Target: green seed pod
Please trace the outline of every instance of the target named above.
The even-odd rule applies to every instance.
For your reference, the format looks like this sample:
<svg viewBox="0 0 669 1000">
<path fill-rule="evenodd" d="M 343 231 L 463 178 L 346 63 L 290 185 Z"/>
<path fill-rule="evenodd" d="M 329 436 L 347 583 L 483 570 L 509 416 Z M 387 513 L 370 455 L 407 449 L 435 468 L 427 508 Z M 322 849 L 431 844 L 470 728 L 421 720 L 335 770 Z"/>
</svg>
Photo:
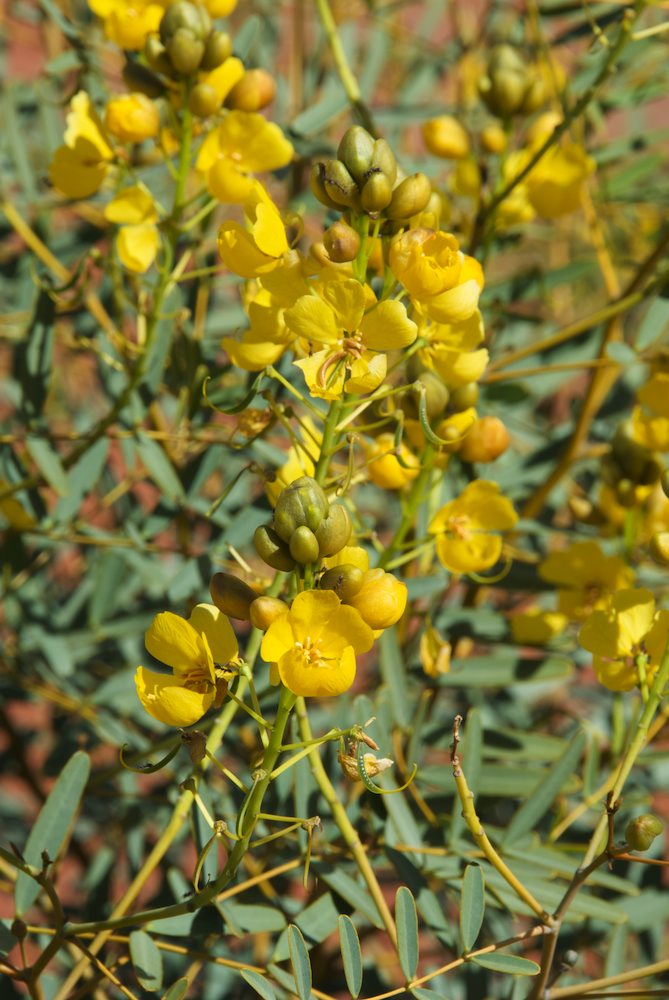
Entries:
<svg viewBox="0 0 669 1000">
<path fill-rule="evenodd" d="M 644 814 L 630 821 L 625 828 L 625 839 L 629 846 L 634 850 L 643 852 L 649 849 L 656 837 L 662 833 L 664 825 L 658 818 L 651 814 Z"/>
<path fill-rule="evenodd" d="M 348 544 L 352 531 L 352 523 L 347 509 L 342 504 L 331 504 L 327 515 L 320 524 L 315 533 L 319 546 L 320 556 L 325 557 L 335 555 Z"/>
<path fill-rule="evenodd" d="M 669 499 L 669 469 L 665 469 L 660 478 L 661 487 L 665 495 Z"/>
<path fill-rule="evenodd" d="M 232 43 L 229 34 L 214 29 L 206 38 L 204 52 L 200 66 L 201 70 L 210 71 L 216 68 L 224 62 L 232 53 Z"/>
<path fill-rule="evenodd" d="M 392 188 L 397 178 L 397 163 L 393 152 L 389 144 L 386 140 L 382 138 L 375 140 L 370 171 L 380 171 L 388 180 Z"/>
<path fill-rule="evenodd" d="M 376 215 L 388 206 L 393 196 L 392 185 L 386 176 L 380 172 L 370 174 L 365 182 L 360 194 L 361 205 L 364 211 L 369 214 Z"/>
<path fill-rule="evenodd" d="M 298 563 L 305 564 L 316 562 L 319 557 L 319 546 L 315 534 L 306 526 L 304 525 L 297 528 L 292 534 L 289 545 L 291 555 Z"/>
<path fill-rule="evenodd" d="M 251 587 L 234 575 L 222 572 L 214 574 L 210 582 L 210 593 L 214 604 L 225 614 L 236 619 L 248 621 L 250 617 L 250 604 L 257 599 L 258 595 Z"/>
<path fill-rule="evenodd" d="M 450 396 L 449 405 L 450 410 L 454 412 L 461 412 L 472 407 L 476 406 L 479 396 L 479 388 L 477 383 L 473 382 L 459 387 L 451 392 Z"/>
<path fill-rule="evenodd" d="M 215 89 L 207 83 L 199 83 L 192 89 L 189 99 L 189 107 L 193 114 L 200 118 L 206 118 L 216 113 L 221 107 L 221 102 Z"/>
<path fill-rule="evenodd" d="M 179 28 L 167 41 L 166 48 L 171 62 L 175 70 L 182 76 L 191 76 L 199 67 L 204 51 L 204 43 L 195 37 L 191 31 L 185 28 Z"/>
<path fill-rule="evenodd" d="M 324 233 L 323 244 L 327 253 L 329 260 L 337 263 L 348 262 L 355 259 L 360 248 L 360 237 L 356 231 L 342 220 L 338 220 Z"/>
<path fill-rule="evenodd" d="M 338 160 L 329 160 L 325 162 L 323 180 L 325 192 L 337 205 L 352 208 L 358 207 L 359 202 L 359 194 L 357 186 L 353 178 L 342 162 Z"/>
<path fill-rule="evenodd" d="M 256 551 L 262 560 L 271 567 L 278 570 L 287 572 L 295 568 L 295 561 L 291 556 L 288 546 L 276 533 L 270 525 L 261 525 L 254 532 L 253 540 Z"/>
<path fill-rule="evenodd" d="M 159 77 L 152 72 L 149 68 L 134 60 L 127 59 L 122 71 L 122 78 L 130 91 L 142 93 L 153 99 L 162 96 L 165 92 L 165 86 Z"/>
<path fill-rule="evenodd" d="M 321 589 L 333 590 L 343 603 L 353 598 L 360 590 L 364 579 L 364 573 L 360 568 L 352 564 L 342 564 L 326 571 L 322 576 L 319 584 Z"/>
<path fill-rule="evenodd" d="M 289 610 L 288 605 L 280 599 L 268 596 L 262 596 L 257 598 L 250 606 L 250 620 L 253 626 L 265 632 L 274 621 Z"/>
<path fill-rule="evenodd" d="M 157 72 L 169 75 L 173 73 L 173 67 L 166 50 L 164 46 L 157 35 L 149 35 L 145 43 L 143 53 L 150 67 Z"/>
<path fill-rule="evenodd" d="M 309 181 L 312 192 L 321 204 L 328 208 L 340 211 L 342 206 L 331 198 L 326 191 L 324 182 L 325 174 L 325 164 L 321 162 L 315 162 L 311 168 Z"/>
<path fill-rule="evenodd" d="M 211 21 L 204 6 L 180 0 L 170 5 L 163 16 L 159 26 L 160 39 L 166 47 L 169 39 L 173 37 L 179 29 L 188 29 L 196 39 L 204 42 L 211 30 Z"/>
<path fill-rule="evenodd" d="M 340 142 L 337 151 L 337 159 L 343 163 L 348 171 L 359 184 L 363 184 L 366 173 L 371 169 L 375 142 L 373 138 L 368 131 L 361 126 L 355 125 L 347 129 Z"/>
<path fill-rule="evenodd" d="M 323 519 L 328 514 L 329 504 L 322 487 L 312 477 L 304 476 L 297 479 L 282 491 L 277 501 L 274 514 L 273 525 L 278 535 L 286 542 L 290 542 L 297 528 L 304 526 L 315 532 Z"/>
<path fill-rule="evenodd" d="M 419 172 L 404 179 L 394 190 L 391 201 L 385 211 L 386 216 L 391 219 L 406 219 L 422 211 L 428 203 L 432 193 L 431 182 L 425 174 Z"/>
</svg>

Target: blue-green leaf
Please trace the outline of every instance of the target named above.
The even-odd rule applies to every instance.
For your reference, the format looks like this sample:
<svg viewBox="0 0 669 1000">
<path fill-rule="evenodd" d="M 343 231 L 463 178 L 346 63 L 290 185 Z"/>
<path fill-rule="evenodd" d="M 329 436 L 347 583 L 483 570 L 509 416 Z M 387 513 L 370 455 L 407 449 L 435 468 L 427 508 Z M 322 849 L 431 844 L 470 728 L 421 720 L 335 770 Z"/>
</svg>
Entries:
<svg viewBox="0 0 669 1000">
<path fill-rule="evenodd" d="M 483 872 L 479 865 L 474 864 L 466 866 L 462 884 L 460 918 L 460 927 L 463 949 L 466 953 L 472 949 L 478 937 L 483 920 L 485 905 Z"/>
<path fill-rule="evenodd" d="M 362 957 L 358 935 L 355 926 L 348 915 L 339 915 L 339 927 L 340 945 L 347 986 L 354 1000 L 359 996 L 362 984 Z"/>
<path fill-rule="evenodd" d="M 296 925 L 290 925 L 288 929 L 288 939 L 290 955 L 290 959 L 299 1000 L 309 1000 L 311 992 L 312 980 L 310 961 L 306 945 L 302 933 Z"/>
<path fill-rule="evenodd" d="M 397 929 L 399 961 L 407 981 L 411 980 L 415 975 L 418 963 L 419 952 L 418 943 L 418 923 L 416 906 L 414 898 L 410 890 L 405 886 L 401 886 L 396 893 L 395 904 L 395 920 Z"/>
<path fill-rule="evenodd" d="M 189 982 L 187 978 L 183 977 L 174 982 L 163 995 L 161 1000 L 181 1000 L 185 997 L 189 987 Z"/>
<path fill-rule="evenodd" d="M 162 954 L 153 940 L 145 931 L 139 930 L 131 933 L 129 941 L 131 958 L 136 976 L 142 988 L 148 991 L 157 991 L 162 987 L 163 973 Z"/>
<path fill-rule="evenodd" d="M 540 971 L 540 966 L 535 962 L 517 956 L 500 953 L 490 953 L 471 957 L 469 960 L 482 967 L 493 971 L 512 975 L 529 976 L 537 975 Z"/>
<path fill-rule="evenodd" d="M 240 975 L 254 991 L 264 1000 L 275 1000 L 275 993 L 269 982 L 261 975 L 251 970 L 243 970 Z"/>
</svg>

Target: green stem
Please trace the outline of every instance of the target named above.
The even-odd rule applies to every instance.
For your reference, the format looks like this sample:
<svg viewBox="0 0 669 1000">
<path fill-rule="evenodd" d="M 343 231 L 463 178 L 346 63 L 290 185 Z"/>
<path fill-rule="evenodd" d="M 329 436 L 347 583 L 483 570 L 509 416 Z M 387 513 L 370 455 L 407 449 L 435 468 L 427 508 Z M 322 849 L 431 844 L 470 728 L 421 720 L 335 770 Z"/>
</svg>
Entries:
<svg viewBox="0 0 669 1000">
<path fill-rule="evenodd" d="M 377 132 L 372 117 L 371 113 L 363 101 L 362 96 L 358 82 L 350 67 L 339 36 L 336 23 L 329 5 L 328 0 L 316 0 L 316 4 L 320 18 L 328 40 L 336 68 L 348 99 L 353 109 L 358 115 L 363 125 L 372 135 L 377 136 Z"/>
<path fill-rule="evenodd" d="M 319 484 L 323 484 L 327 475 L 331 457 L 336 450 L 338 438 L 337 426 L 341 413 L 343 401 L 335 400 L 330 405 L 324 424 L 320 455 L 314 471 L 314 477 Z"/>
<path fill-rule="evenodd" d="M 384 568 L 389 564 L 404 541 L 407 534 L 415 524 L 417 511 L 423 501 L 432 476 L 435 448 L 428 443 L 424 451 L 421 470 L 418 476 L 414 481 L 407 499 L 401 521 L 391 541 L 379 559 L 378 566 Z"/>
</svg>

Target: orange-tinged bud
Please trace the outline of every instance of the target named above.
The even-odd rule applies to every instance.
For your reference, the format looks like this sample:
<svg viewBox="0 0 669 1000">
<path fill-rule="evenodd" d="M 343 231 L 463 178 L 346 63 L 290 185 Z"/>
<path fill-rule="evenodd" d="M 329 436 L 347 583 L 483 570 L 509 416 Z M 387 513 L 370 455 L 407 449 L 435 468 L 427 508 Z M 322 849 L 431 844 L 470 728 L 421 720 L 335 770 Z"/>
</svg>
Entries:
<svg viewBox="0 0 669 1000">
<path fill-rule="evenodd" d="M 275 620 L 289 610 L 288 605 L 280 599 L 268 596 L 262 596 L 256 598 L 250 606 L 250 620 L 253 626 L 265 632 Z"/>
<path fill-rule="evenodd" d="M 341 220 L 337 220 L 323 235 L 323 244 L 330 260 L 336 263 L 350 262 L 355 259 L 360 248 L 360 237 L 354 229 Z"/>
<path fill-rule="evenodd" d="M 423 139 L 427 148 L 433 155 L 447 159 L 461 159 L 468 155 L 470 150 L 470 139 L 466 130 L 455 117 L 448 115 L 443 115 L 427 121 L 422 126 Z"/>
<path fill-rule="evenodd" d="M 143 93 L 132 93 L 112 98 L 107 105 L 105 117 L 105 127 L 108 132 L 120 141 L 126 143 L 137 143 L 157 135 L 160 125 L 158 110 L 152 100 Z"/>
<path fill-rule="evenodd" d="M 366 572 L 362 586 L 356 595 L 346 602 L 357 610 L 365 622 L 374 630 L 385 629 L 398 622 L 405 610 L 407 599 L 407 586 L 392 575 L 380 568 Z"/>
<path fill-rule="evenodd" d="M 416 456 L 402 442 L 399 451 L 402 462 L 401 464 L 395 453 L 395 443 L 394 436 L 389 433 L 382 433 L 370 444 L 364 446 L 368 462 L 367 470 L 372 481 L 382 489 L 396 490 L 404 488 L 419 474 L 420 464 Z"/>
<path fill-rule="evenodd" d="M 247 112 L 257 112 L 268 106 L 274 99 L 276 92 L 276 83 L 274 79 L 266 70 L 260 68 L 247 71 L 241 79 L 235 85 L 228 94 L 225 101 L 226 107 Z"/>
<path fill-rule="evenodd" d="M 498 417 L 486 416 L 475 422 L 466 437 L 459 452 L 461 459 L 467 462 L 489 462 L 494 460 L 506 451 L 510 442 L 510 437 L 508 431 L 503 423 Z"/>
<path fill-rule="evenodd" d="M 499 124 L 492 124 L 487 126 L 481 131 L 480 138 L 481 144 L 484 150 L 489 153 L 500 154 L 505 150 L 508 140 L 505 130 Z"/>
</svg>

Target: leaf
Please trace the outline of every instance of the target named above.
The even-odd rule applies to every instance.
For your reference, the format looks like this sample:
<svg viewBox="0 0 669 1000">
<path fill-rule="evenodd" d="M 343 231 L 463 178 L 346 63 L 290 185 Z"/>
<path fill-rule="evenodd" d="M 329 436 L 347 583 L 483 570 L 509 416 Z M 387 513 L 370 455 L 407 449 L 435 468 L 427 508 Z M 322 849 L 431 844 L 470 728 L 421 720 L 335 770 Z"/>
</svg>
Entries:
<svg viewBox="0 0 669 1000">
<path fill-rule="evenodd" d="M 394 717 L 400 726 L 408 725 L 410 717 L 410 701 L 407 697 L 407 676 L 396 630 L 391 628 L 383 632 L 379 640 L 381 673 L 384 681 L 388 686 Z"/>
<path fill-rule="evenodd" d="M 532 659 L 522 659 L 516 656 L 511 659 L 505 659 L 501 656 L 490 655 L 485 657 L 474 657 L 463 660 L 454 660 L 451 665 L 451 672 L 439 676 L 438 683 L 440 687 L 491 688 L 505 688 L 517 683 L 541 683 L 551 680 L 559 680 L 570 676 L 573 672 L 573 663 L 566 658 L 552 657 L 544 660 Z"/>
<path fill-rule="evenodd" d="M 586 741 L 586 734 L 580 730 L 571 741 L 563 754 L 539 781 L 528 798 L 512 818 L 502 842 L 502 846 L 508 846 L 535 827 L 537 823 L 543 816 L 574 771 L 582 754 Z"/>
<path fill-rule="evenodd" d="M 163 974 L 162 955 L 152 938 L 143 930 L 131 932 L 129 940 L 131 960 L 138 980 L 142 988 L 152 992 L 160 989 L 162 985 Z"/>
<path fill-rule="evenodd" d="M 362 957 L 358 935 L 355 926 L 348 915 L 339 915 L 339 927 L 340 945 L 346 981 L 349 992 L 354 1000 L 359 996 L 362 984 Z"/>
<path fill-rule="evenodd" d="M 462 886 L 460 917 L 460 927 L 463 949 L 466 953 L 472 949 L 478 937 L 484 917 L 485 903 L 484 891 L 485 887 L 483 873 L 480 865 L 466 865 Z"/>
<path fill-rule="evenodd" d="M 415 987 L 410 990 L 411 995 L 417 999 L 415 1000 L 448 1000 L 445 996 L 430 989 L 419 987 Z"/>
<path fill-rule="evenodd" d="M 136 440 L 137 451 L 142 462 L 150 476 L 163 493 L 170 499 L 183 499 L 185 495 L 182 484 L 174 468 L 162 447 L 155 441 L 144 434 L 138 432 Z"/>
<path fill-rule="evenodd" d="M 47 398 L 51 376 L 53 372 L 53 351 L 56 309 L 54 300 L 44 291 L 40 291 L 30 325 L 15 352 L 13 373 L 21 388 L 22 394 L 21 401 L 24 413 L 29 420 L 39 417 L 42 412 Z"/>
<path fill-rule="evenodd" d="M 482 967 L 493 971 L 511 975 L 530 976 L 537 975 L 540 971 L 540 966 L 535 962 L 517 956 L 500 953 L 491 953 L 483 955 L 473 956 L 467 959 Z"/>
<path fill-rule="evenodd" d="M 25 861 L 38 868 L 42 866 L 42 852 L 46 852 L 52 861 L 56 859 L 65 841 L 79 807 L 80 800 L 88 780 L 90 769 L 90 758 L 82 751 L 77 751 L 67 762 L 43 806 L 31 831 L 24 852 Z M 39 883 L 21 871 L 17 878 L 15 894 L 17 916 L 21 916 L 32 906 L 40 891 Z"/>
<path fill-rule="evenodd" d="M 384 925 L 373 902 L 361 886 L 342 870 L 330 870 L 324 865 L 316 863 L 312 866 L 313 872 L 344 900 L 362 914 L 376 927 L 382 930 Z M 384 801 L 388 802 L 388 796 Z"/>
<path fill-rule="evenodd" d="M 397 929 L 398 945 L 398 953 L 401 967 L 407 982 L 415 976 L 419 957 L 417 912 L 414 898 L 410 890 L 405 886 L 401 886 L 397 891 L 395 899 L 395 921 Z"/>
<path fill-rule="evenodd" d="M 290 955 L 290 959 L 299 1000 L 309 1000 L 311 992 L 312 980 L 310 961 L 307 949 L 302 933 L 296 925 L 290 925 L 288 929 L 288 939 Z"/>
<path fill-rule="evenodd" d="M 31 457 L 46 480 L 60 496 L 67 496 L 69 489 L 67 475 L 59 457 L 48 440 L 30 434 L 26 439 L 26 447 Z"/>
<path fill-rule="evenodd" d="M 261 975 L 251 970 L 244 970 L 240 973 L 242 977 L 263 1000 L 275 1000 L 275 993 L 269 982 Z"/>
<path fill-rule="evenodd" d="M 176 981 L 172 985 L 162 996 L 161 1000 L 182 1000 L 186 995 L 190 984 L 187 978 L 183 977 Z"/>
</svg>

